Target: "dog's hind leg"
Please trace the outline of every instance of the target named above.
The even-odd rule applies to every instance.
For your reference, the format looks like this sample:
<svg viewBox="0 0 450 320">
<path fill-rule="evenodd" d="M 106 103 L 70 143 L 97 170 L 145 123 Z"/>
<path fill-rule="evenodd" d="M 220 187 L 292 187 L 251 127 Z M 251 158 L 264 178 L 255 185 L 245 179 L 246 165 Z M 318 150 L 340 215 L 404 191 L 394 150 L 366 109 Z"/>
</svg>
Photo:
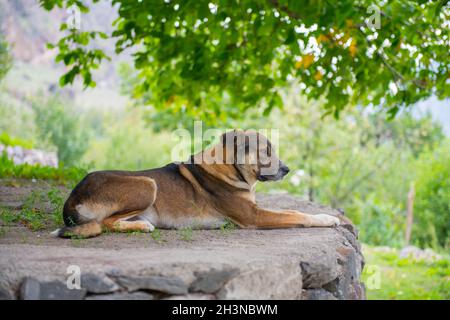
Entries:
<svg viewBox="0 0 450 320">
<path fill-rule="evenodd" d="M 149 222 L 144 220 L 137 220 L 129 221 L 127 220 L 141 213 L 140 211 L 136 211 L 125 214 L 120 214 L 109 217 L 102 221 L 103 226 L 107 229 L 114 232 L 130 232 L 134 231 L 145 232 L 151 232 L 155 229 L 153 225 Z"/>
<path fill-rule="evenodd" d="M 60 229 L 58 229 L 51 233 L 52 235 L 64 238 L 69 238 L 76 237 L 85 238 L 94 237 L 102 233 L 102 229 L 100 223 L 92 219 L 91 221 L 77 225 L 71 226 L 66 226 Z"/>
<path fill-rule="evenodd" d="M 145 176 L 139 176 L 121 175 L 113 173 L 105 173 L 100 172 L 90 174 L 82 180 L 72 192 L 64 206 L 63 213 L 64 222 L 66 226 L 56 231 L 52 234 L 61 237 L 71 237 L 75 236 L 86 237 L 92 237 L 100 234 L 103 226 L 110 230 L 117 231 L 124 231 L 137 230 L 147 232 L 154 230 L 153 226 L 148 223 L 141 221 L 124 221 L 128 218 L 130 218 L 144 211 L 155 202 L 157 188 L 156 183 L 152 178 Z"/>
</svg>

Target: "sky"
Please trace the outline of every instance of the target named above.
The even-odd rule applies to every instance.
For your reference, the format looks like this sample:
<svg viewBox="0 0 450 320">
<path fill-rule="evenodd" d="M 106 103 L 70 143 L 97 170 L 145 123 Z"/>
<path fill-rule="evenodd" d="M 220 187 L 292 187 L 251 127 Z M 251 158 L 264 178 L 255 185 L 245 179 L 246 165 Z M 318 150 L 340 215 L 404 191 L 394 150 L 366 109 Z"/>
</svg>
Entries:
<svg viewBox="0 0 450 320">
<path fill-rule="evenodd" d="M 433 118 L 443 126 L 444 131 L 446 135 L 450 137 L 450 99 L 443 100 L 439 100 L 435 97 L 431 97 L 426 100 L 422 101 L 411 107 L 414 111 L 414 109 L 421 111 L 430 111 Z"/>
</svg>

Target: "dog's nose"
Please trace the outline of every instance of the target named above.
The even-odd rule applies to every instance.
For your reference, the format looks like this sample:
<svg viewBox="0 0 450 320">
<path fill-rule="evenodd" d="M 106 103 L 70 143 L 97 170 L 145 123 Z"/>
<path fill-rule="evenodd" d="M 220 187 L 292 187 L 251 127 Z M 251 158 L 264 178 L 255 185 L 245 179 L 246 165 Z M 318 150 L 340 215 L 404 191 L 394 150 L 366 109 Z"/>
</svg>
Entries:
<svg viewBox="0 0 450 320">
<path fill-rule="evenodd" d="M 285 174 L 287 174 L 290 170 L 288 166 L 284 165 L 281 167 L 281 171 Z"/>
</svg>

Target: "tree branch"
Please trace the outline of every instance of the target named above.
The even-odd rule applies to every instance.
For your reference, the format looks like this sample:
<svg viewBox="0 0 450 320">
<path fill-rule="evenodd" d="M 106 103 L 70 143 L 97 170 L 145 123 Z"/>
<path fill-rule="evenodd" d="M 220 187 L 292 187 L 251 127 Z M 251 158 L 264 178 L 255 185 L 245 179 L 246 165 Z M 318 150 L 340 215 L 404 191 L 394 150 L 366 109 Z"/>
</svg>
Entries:
<svg viewBox="0 0 450 320">
<path fill-rule="evenodd" d="M 384 56 L 384 52 L 380 52 L 380 48 L 377 48 L 375 52 L 377 56 L 378 57 L 379 57 L 382 63 L 386 66 L 393 76 L 395 81 L 398 87 L 398 85 L 397 80 L 401 80 L 402 82 L 406 82 L 406 81 L 403 75 L 394 68 L 387 60 Z M 423 84 L 423 81 L 416 79 L 412 79 L 411 81 L 418 87 L 422 89 L 426 89 L 426 85 Z M 360 27 L 357 27 L 358 31 L 362 34 L 364 39 L 369 46 L 370 43 L 368 39 L 367 40 L 366 34 L 362 31 Z"/>
<path fill-rule="evenodd" d="M 292 11 L 285 5 L 281 6 L 278 0 L 269 0 L 270 3 L 277 9 L 287 14 L 290 18 L 298 20 L 300 17 L 298 14 Z"/>
</svg>

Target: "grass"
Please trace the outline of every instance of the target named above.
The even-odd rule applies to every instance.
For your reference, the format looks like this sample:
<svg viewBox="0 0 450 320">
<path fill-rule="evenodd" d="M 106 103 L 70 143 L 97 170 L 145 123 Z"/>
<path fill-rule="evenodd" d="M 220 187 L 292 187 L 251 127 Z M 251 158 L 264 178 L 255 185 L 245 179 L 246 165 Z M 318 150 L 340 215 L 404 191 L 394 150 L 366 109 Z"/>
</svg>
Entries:
<svg viewBox="0 0 450 320">
<path fill-rule="evenodd" d="M 46 220 L 44 215 L 42 214 L 34 208 L 25 207 L 19 212 L 15 212 L 7 208 L 0 208 L 0 221 L 3 226 L 11 226 L 17 223 L 21 223 L 33 231 L 37 231 L 43 229 L 45 225 L 44 221 Z"/>
<path fill-rule="evenodd" d="M 0 208 L 0 220 L 3 226 L 8 226 L 17 223 L 21 223 L 33 231 L 37 231 L 45 229 L 54 228 L 63 225 L 62 213 L 62 209 L 64 201 L 60 190 L 53 187 L 47 193 L 43 192 L 32 191 L 25 200 L 21 210 L 19 212 L 15 212 L 7 208 Z M 51 212 L 49 213 L 44 206 L 47 201 L 50 202 L 51 208 Z"/>
<path fill-rule="evenodd" d="M 64 224 L 62 212 L 63 212 L 64 200 L 62 193 L 59 189 L 55 188 L 52 188 L 48 191 L 47 196 L 48 200 L 49 200 L 52 207 L 52 215 L 53 223 L 57 226 L 63 225 Z"/>
<path fill-rule="evenodd" d="M 162 238 L 162 233 L 160 229 L 156 228 L 155 228 L 153 232 L 151 232 L 151 236 L 155 242 L 160 243 L 164 241 Z"/>
<path fill-rule="evenodd" d="M 33 147 L 33 142 L 31 141 L 18 138 L 9 136 L 6 132 L 4 132 L 0 134 L 0 144 L 2 144 L 6 146 L 20 146 L 26 149 L 32 149 Z"/>
<path fill-rule="evenodd" d="M 220 226 L 220 231 L 224 234 L 228 234 L 236 230 L 237 228 L 236 224 L 233 223 L 230 219 L 226 218 L 225 221 L 225 223 Z"/>
<path fill-rule="evenodd" d="M 192 241 L 193 239 L 193 229 L 190 227 L 186 227 L 179 230 L 181 240 L 186 241 Z"/>
<path fill-rule="evenodd" d="M 44 211 L 42 205 L 45 200 L 44 194 L 36 191 L 32 191 L 25 201 L 19 216 L 20 221 L 24 224 L 29 228 L 34 231 L 45 229 L 48 219 L 47 215 Z"/>
<path fill-rule="evenodd" d="M 0 226 L 0 237 L 4 236 L 9 230 L 9 228 L 4 226 Z"/>
<path fill-rule="evenodd" d="M 18 217 L 14 212 L 9 209 L 4 207 L 0 207 L 0 222 L 1 222 L 3 226 L 9 226 L 13 224 L 18 221 Z"/>
<path fill-rule="evenodd" d="M 366 265 L 363 274 L 363 281 L 365 282 L 367 291 L 367 298 L 371 300 L 446 300 L 450 299 L 450 261 L 447 255 L 442 260 L 436 261 L 417 261 L 410 259 L 399 258 L 399 250 L 390 248 L 384 249 L 373 247 L 364 246 L 363 250 L 366 260 Z"/>
<path fill-rule="evenodd" d="M 12 160 L 7 157 L 6 153 L 3 153 L 0 157 L 0 178 L 20 178 L 33 179 L 52 180 L 58 182 L 58 183 L 72 186 L 83 178 L 87 173 L 87 171 L 83 169 L 75 167 L 59 167 L 57 168 L 46 166 L 23 164 L 16 165 Z"/>
<path fill-rule="evenodd" d="M 81 247 L 83 244 L 83 240 L 87 239 L 88 238 L 84 238 L 79 236 L 74 235 L 70 237 L 71 244 L 75 247 Z"/>
</svg>

